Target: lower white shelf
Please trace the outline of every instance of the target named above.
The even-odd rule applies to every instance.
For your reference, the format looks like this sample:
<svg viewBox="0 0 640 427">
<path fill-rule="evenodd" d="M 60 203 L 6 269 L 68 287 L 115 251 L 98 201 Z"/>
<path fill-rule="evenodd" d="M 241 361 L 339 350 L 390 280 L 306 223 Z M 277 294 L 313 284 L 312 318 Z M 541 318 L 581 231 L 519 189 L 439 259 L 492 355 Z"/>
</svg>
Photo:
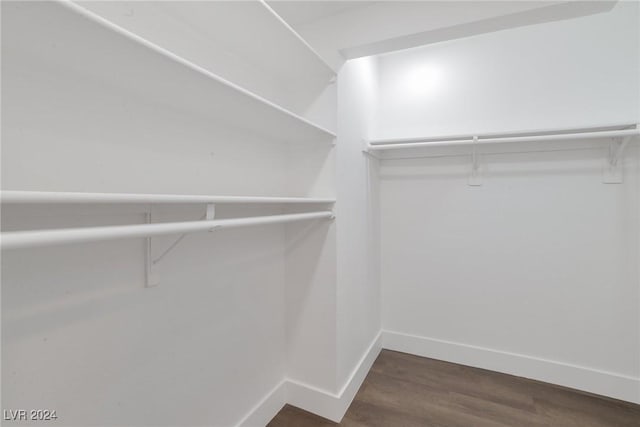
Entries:
<svg viewBox="0 0 640 427">
<path fill-rule="evenodd" d="M 320 211 L 316 212 L 241 218 L 146 224 L 140 224 L 120 226 L 109 226 L 23 231 L 6 232 L 0 234 L 0 248 L 5 249 L 13 249 L 86 242 L 118 239 L 148 237 L 171 234 L 184 234 L 202 231 L 211 231 L 219 229 L 293 222 L 309 220 L 328 219 L 334 219 L 334 214 L 330 211 Z"/>
<path fill-rule="evenodd" d="M 336 199 L 322 198 L 288 197 L 239 196 L 191 195 L 167 194 L 112 193 L 69 192 L 4 190 L 0 192 L 1 203 L 22 204 L 56 203 L 63 204 L 79 204 L 83 203 L 98 204 L 210 204 L 306 204 L 313 204 L 334 203 Z"/>
</svg>

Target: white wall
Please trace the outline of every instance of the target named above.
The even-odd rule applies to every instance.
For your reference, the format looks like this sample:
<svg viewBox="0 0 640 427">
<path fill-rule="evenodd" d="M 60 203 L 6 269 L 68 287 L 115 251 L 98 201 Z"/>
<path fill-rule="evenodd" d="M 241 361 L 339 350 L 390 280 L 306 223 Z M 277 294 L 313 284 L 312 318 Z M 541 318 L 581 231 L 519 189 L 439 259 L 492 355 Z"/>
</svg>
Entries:
<svg viewBox="0 0 640 427">
<path fill-rule="evenodd" d="M 355 368 L 378 333 L 380 326 L 380 300 L 376 258 L 377 254 L 375 230 L 377 214 L 377 196 L 376 181 L 371 179 L 373 170 L 363 152 L 363 141 L 368 138 L 376 101 L 377 77 L 376 59 L 371 57 L 349 61 L 342 67 L 338 79 L 338 130 L 339 134 L 337 150 L 337 211 L 338 305 L 338 384 L 342 385 Z"/>
<path fill-rule="evenodd" d="M 291 224 L 287 226 L 286 265 L 286 287 L 285 291 L 286 313 L 286 342 L 287 378 L 306 386 L 333 392 L 336 385 L 336 224 Z"/>
<path fill-rule="evenodd" d="M 607 141 L 596 141 L 596 148 L 578 151 L 483 156 L 482 161 L 483 186 L 468 187 L 469 156 L 384 161 L 380 169 L 383 326 L 387 347 L 558 383 L 636 402 L 640 401 L 639 211 L 640 178 L 638 149 L 627 150 L 624 184 L 603 185 L 601 181 Z M 379 57 L 380 89 L 374 136 L 378 138 L 552 128 L 638 121 L 640 117 L 638 3 L 620 2 L 611 12 L 567 21 L 532 26 L 447 42 Z"/>
<path fill-rule="evenodd" d="M 60 425 L 234 425 L 285 376 L 283 231 L 281 227 L 263 228 L 189 236 L 160 265 L 161 284 L 154 288 L 144 288 L 143 242 L 135 240 L 5 252 L 2 261 L 2 287 L 3 408 L 56 408 Z M 104 223 L 122 224 L 142 222 L 141 214 L 96 214 L 77 216 L 60 213 L 28 216 L 23 210 L 12 211 L 5 207 L 2 212 L 4 229 Z M 170 241 L 153 241 L 164 248 Z"/>
<path fill-rule="evenodd" d="M 297 296 L 315 288 L 324 294 L 335 293 L 335 230 L 331 223 L 301 226 L 269 226 L 190 235 L 160 263 L 160 286 L 144 289 L 144 241 L 130 240 L 4 252 L 2 259 L 2 408 L 56 408 L 60 425 L 235 425 L 289 376 L 287 361 L 292 342 L 291 326 L 307 325 L 320 308 L 323 320 L 335 318 L 335 301 L 329 307 L 315 304 L 315 293 L 296 300 Z M 96 24 L 82 19 L 74 26 L 59 27 L 63 15 L 72 13 L 53 3 L 2 3 L 2 123 L 2 190 L 30 190 L 252 195 L 333 195 L 333 148 L 328 144 L 294 146 L 222 123 L 198 108 L 200 99 L 175 99 L 182 83 L 198 88 L 202 81 L 176 81 L 173 89 L 150 73 L 144 85 L 149 92 L 136 91 L 136 71 L 126 67 L 154 56 L 142 53 L 135 60 L 119 49 L 109 53 L 112 66 L 106 67 L 86 52 L 100 50 L 87 42 L 85 32 Z M 45 209 L 2 206 L 2 230 L 141 223 L 148 206 L 71 207 L 49 206 Z M 194 207 L 166 207 L 153 211 L 157 221 L 198 219 L 204 212 Z M 217 207 L 218 218 L 279 213 L 278 207 L 250 208 Z M 335 118 L 335 106 L 329 102 L 316 110 L 317 117 Z M 151 239 L 155 256 L 172 242 L 172 237 Z M 328 350 L 335 365 L 335 328 L 331 328 L 333 343 Z M 335 384 L 335 368 L 325 376 Z M 307 366 L 312 377 L 317 366 Z M 304 169 L 297 165 L 305 157 Z"/>
<path fill-rule="evenodd" d="M 337 186 L 337 223 L 264 227 L 190 236 L 162 262 L 160 287 L 143 289 L 143 244 L 134 240 L 7 252 L 2 259 L 3 408 L 46 407 L 58 410 L 59 422 L 74 425 L 234 425 L 287 378 L 305 392 L 289 397 L 326 416 L 340 417 L 348 387 L 360 381 L 377 348 L 374 340 L 381 326 L 381 301 L 378 266 L 382 268 L 382 326 L 390 332 L 387 343 L 401 349 L 566 384 L 630 400 L 637 400 L 640 352 L 638 272 L 640 163 L 637 148 L 628 150 L 625 184 L 605 186 L 600 183 L 601 149 L 567 153 L 496 156 L 483 158 L 484 187 L 466 187 L 466 158 L 385 162 L 380 168 L 361 154 L 363 139 L 377 137 L 567 126 L 638 119 L 637 5 L 620 4 L 609 14 L 491 34 L 386 56 L 346 62 L 336 85 L 301 95 L 238 58 L 208 65 L 332 128 L 335 101 L 340 100 L 337 147 L 289 145 L 216 122 L 192 87 L 164 85 L 150 77 L 141 88 L 120 65 L 122 51 L 110 52 L 113 68 L 85 60 L 93 47 L 66 27 L 52 34 L 58 12 L 49 9 L 40 21 L 15 19 L 6 9 L 57 6 L 3 2 L 3 68 L 2 189 L 33 190 L 331 196 Z M 2 208 L 2 230 L 141 222 L 146 208 Z M 128 23 L 148 37 L 174 47 L 200 46 L 186 33 L 159 33 L 144 19 Z M 188 207 L 156 211 L 162 220 L 198 218 L 202 212 Z M 278 209 L 219 209 L 220 216 L 274 213 Z M 204 62 L 225 55 L 180 51 Z M 167 246 L 171 238 L 153 239 L 154 252 Z M 109 9 L 124 23 L 121 9 Z M 45 57 L 29 55 L 41 49 Z M 407 75 L 416 66 L 418 77 Z"/>
<path fill-rule="evenodd" d="M 577 127 L 596 123 L 633 122 L 638 120 L 639 69 L 638 64 L 638 15 L 636 2 L 621 2 L 610 12 L 575 19 L 525 27 L 440 43 L 421 48 L 380 56 L 380 101 L 374 135 L 378 138 L 409 136 L 495 132 L 552 127 Z"/>
</svg>

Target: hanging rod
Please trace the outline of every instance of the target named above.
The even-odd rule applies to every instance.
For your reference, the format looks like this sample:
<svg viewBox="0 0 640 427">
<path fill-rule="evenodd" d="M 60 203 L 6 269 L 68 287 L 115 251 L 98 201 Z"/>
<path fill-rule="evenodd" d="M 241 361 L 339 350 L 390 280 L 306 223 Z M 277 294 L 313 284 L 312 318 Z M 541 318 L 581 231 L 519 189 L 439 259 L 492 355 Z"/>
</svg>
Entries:
<svg viewBox="0 0 640 427">
<path fill-rule="evenodd" d="M 5 232 L 0 234 L 0 248 L 5 249 L 12 249 L 45 246 L 61 244 L 86 242 L 127 238 L 147 237 L 170 234 L 191 233 L 202 231 L 211 231 L 219 229 L 282 223 L 319 219 L 334 219 L 334 214 L 330 211 L 320 211 L 318 212 L 276 215 L 256 217 L 195 221 L 148 224 L 141 224 L 118 226 L 108 226 L 26 231 Z"/>
<path fill-rule="evenodd" d="M 613 126 L 619 129 L 607 130 L 600 128 L 584 129 L 578 132 L 574 130 L 555 130 L 553 134 L 549 131 L 539 131 L 537 135 L 523 135 L 519 136 L 514 132 L 506 134 L 489 134 L 483 135 L 441 137 L 438 139 L 428 137 L 376 140 L 370 141 L 367 147 L 367 151 L 381 151 L 398 149 L 443 146 L 465 146 L 477 144 L 490 144 L 524 142 L 543 141 L 550 141 L 622 137 L 640 135 L 640 130 L 637 124 Z"/>
<path fill-rule="evenodd" d="M 71 204 L 77 203 L 106 204 L 206 204 L 214 203 L 219 204 L 311 204 L 334 203 L 335 199 L 323 198 L 279 197 L 247 196 L 221 196 L 199 195 L 153 194 L 119 193 L 94 193 L 72 192 L 24 191 L 0 191 L 0 201 L 4 203 L 29 204 L 48 203 Z"/>
<path fill-rule="evenodd" d="M 532 154 L 544 152 L 545 153 L 567 152 L 586 151 L 590 151 L 594 149 L 593 145 L 588 147 L 574 148 L 559 148 L 540 150 L 520 150 L 504 152 L 483 152 L 482 157 L 495 156 L 502 156 L 506 154 Z M 383 159 L 392 161 L 399 160 L 424 159 L 452 158 L 461 157 L 469 158 L 469 153 L 463 153 L 437 154 L 414 155 L 402 156 L 396 156 Z"/>
</svg>

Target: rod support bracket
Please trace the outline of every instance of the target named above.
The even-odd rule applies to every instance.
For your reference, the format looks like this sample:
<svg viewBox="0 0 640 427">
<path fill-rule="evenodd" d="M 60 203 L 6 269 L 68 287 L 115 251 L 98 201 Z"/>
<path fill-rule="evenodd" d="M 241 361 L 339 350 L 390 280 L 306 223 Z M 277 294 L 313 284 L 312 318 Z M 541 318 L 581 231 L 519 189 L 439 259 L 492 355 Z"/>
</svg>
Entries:
<svg viewBox="0 0 640 427">
<path fill-rule="evenodd" d="M 381 157 L 378 156 L 374 154 L 370 151 L 366 149 L 363 149 L 362 152 L 367 158 L 372 158 L 377 160 L 381 160 Z"/>
<path fill-rule="evenodd" d="M 482 177 L 480 173 L 479 155 L 477 151 L 478 143 L 478 136 L 473 136 L 472 155 L 471 154 L 472 165 L 471 172 L 468 178 L 468 186 L 482 186 Z"/>
<path fill-rule="evenodd" d="M 207 204 L 206 208 L 205 219 L 208 220 L 214 220 L 215 218 L 215 204 L 211 203 L 209 204 Z"/>
<path fill-rule="evenodd" d="M 625 148 L 631 140 L 631 136 L 626 136 L 624 137 L 617 137 L 611 138 L 608 148 L 608 155 L 603 168 L 603 183 L 608 184 L 618 184 L 623 183 L 623 164 L 622 160 Z"/>
<path fill-rule="evenodd" d="M 153 259 L 152 246 L 152 238 L 148 236 L 145 240 L 145 287 L 154 287 L 159 284 L 160 280 L 158 272 L 158 268 L 155 263 Z M 147 224 L 151 224 L 153 219 L 152 216 L 152 210 L 150 207 L 148 211 L 145 215 L 145 221 Z"/>
<path fill-rule="evenodd" d="M 147 255 L 146 259 L 147 267 L 147 287 L 157 285 L 159 281 L 159 275 L 157 271 L 159 262 L 175 248 L 186 236 L 186 234 L 182 234 L 174 240 L 160 255 L 155 258 L 152 255 L 151 238 L 147 238 Z M 212 203 L 207 204 L 205 213 L 199 220 L 215 220 L 215 204 Z M 213 232 L 218 226 L 214 226 L 207 230 L 209 232 Z M 147 216 L 149 223 L 151 218 L 150 212 Z"/>
<path fill-rule="evenodd" d="M 373 158 L 381 161 L 381 157 L 376 154 L 371 150 L 370 149 L 371 146 L 368 140 L 363 139 L 362 141 L 361 139 L 362 145 L 362 153 L 368 158 Z"/>
</svg>

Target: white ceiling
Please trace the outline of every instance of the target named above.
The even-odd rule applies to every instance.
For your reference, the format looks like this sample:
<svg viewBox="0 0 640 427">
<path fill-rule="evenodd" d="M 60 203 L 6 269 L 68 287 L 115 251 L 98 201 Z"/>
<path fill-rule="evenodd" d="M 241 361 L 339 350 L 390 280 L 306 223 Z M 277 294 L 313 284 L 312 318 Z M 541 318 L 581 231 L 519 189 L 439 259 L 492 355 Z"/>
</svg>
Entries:
<svg viewBox="0 0 640 427">
<path fill-rule="evenodd" d="M 401 1 L 285 1 L 271 0 L 267 3 L 287 22 L 335 69 L 339 69 L 346 59 L 383 53 L 463 37 L 539 23 L 572 18 L 610 10 L 616 1 Z"/>
</svg>

